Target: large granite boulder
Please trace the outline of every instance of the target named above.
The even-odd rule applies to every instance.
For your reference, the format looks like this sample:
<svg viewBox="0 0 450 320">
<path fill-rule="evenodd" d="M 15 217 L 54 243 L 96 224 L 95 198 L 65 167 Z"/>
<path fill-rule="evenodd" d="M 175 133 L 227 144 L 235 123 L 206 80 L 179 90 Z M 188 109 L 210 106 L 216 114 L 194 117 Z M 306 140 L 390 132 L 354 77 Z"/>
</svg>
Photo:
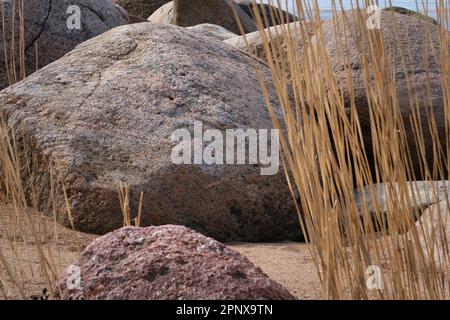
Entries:
<svg viewBox="0 0 450 320">
<path fill-rule="evenodd" d="M 151 22 L 156 23 L 169 23 L 180 26 L 187 27 L 207 23 L 221 26 L 230 31 L 237 34 L 242 34 L 240 27 L 233 10 L 232 5 L 237 14 L 241 23 L 245 33 L 256 31 L 256 27 L 253 21 L 240 7 L 230 0 L 175 0 L 165 5 L 159 9 L 147 19 Z"/>
<path fill-rule="evenodd" d="M 26 150 L 32 150 L 33 165 L 40 168 L 33 178 L 42 181 L 51 164 L 56 174 L 56 179 L 65 185 L 75 227 L 79 230 L 97 234 L 108 232 L 122 226 L 123 220 L 117 189 L 118 184 L 128 186 L 130 193 L 130 207 L 133 214 L 138 211 L 140 193 L 144 191 L 142 225 L 178 224 L 187 226 L 220 240 L 273 241 L 299 238 L 299 229 L 295 211 L 282 168 L 274 175 L 261 175 L 264 164 L 239 165 L 175 164 L 172 160 L 173 149 L 180 144 L 172 139 L 175 130 L 182 129 L 192 134 L 195 123 L 203 123 L 203 129 L 217 129 L 225 135 L 227 129 L 269 129 L 273 127 L 260 87 L 252 58 L 221 42 L 180 27 L 147 23 L 140 23 L 117 28 L 84 43 L 59 60 L 0 93 L 0 110 L 10 128 L 16 128 L 31 144 Z M 274 89 L 270 85 L 270 72 L 266 66 L 261 65 L 262 75 L 268 85 L 268 94 L 275 109 L 279 108 Z M 59 221 L 69 225 L 64 198 L 57 198 Z M 50 185 L 41 183 L 38 206 L 45 210 Z"/>
<path fill-rule="evenodd" d="M 21 18 L 17 3 L 15 7 L 12 1 L 1 1 L 4 22 L 0 27 L 0 32 L 5 38 L 5 43 L 0 46 L 0 89 L 4 88 L 63 56 L 77 45 L 110 29 L 127 23 L 128 17 L 117 7 L 108 0 L 60 0 L 56 1 L 46 0 L 28 0 L 24 2 L 23 22 L 24 32 L 23 48 L 24 58 L 21 62 L 20 38 Z M 70 6 L 77 6 L 80 10 L 80 29 L 72 28 L 76 23 L 75 15 L 77 11 Z M 15 47 L 10 46 L 14 41 Z M 14 34 L 14 40 L 10 37 Z M 13 7 L 15 14 L 13 18 Z M 8 57 L 6 62 L 4 57 Z M 14 30 L 11 29 L 14 24 Z"/>
<path fill-rule="evenodd" d="M 69 267 L 55 286 L 56 297 L 60 299 L 117 300 L 177 300 L 184 299 L 194 300 L 199 299 L 242 300 L 246 299 L 259 300 L 291 300 L 295 299 L 286 289 L 271 279 L 246 258 L 237 252 L 212 239 L 181 226 L 168 225 L 166 226 L 142 228 L 132 227 L 123 228 L 97 239 L 86 248 L 77 264 Z M 79 279 L 74 278 L 79 275 Z"/>
<path fill-rule="evenodd" d="M 414 129 L 411 108 L 418 109 L 419 120 L 417 125 L 423 132 L 424 149 L 425 159 L 432 171 L 435 160 L 433 155 L 437 140 L 446 151 L 445 126 L 446 122 L 441 66 L 439 55 L 439 34 L 436 26 L 413 16 L 406 15 L 381 10 L 380 30 L 368 30 L 375 38 L 377 34 L 384 44 L 385 55 L 378 56 L 386 76 L 383 81 L 387 91 L 395 86 L 396 92 L 396 101 L 391 103 L 398 111 L 399 117 L 403 122 L 405 129 L 405 137 L 410 151 L 412 168 L 417 178 L 423 177 L 421 154 Z M 375 86 L 374 81 L 375 72 L 379 70 L 373 56 L 369 54 L 368 33 L 363 33 L 360 28 L 366 28 L 366 24 L 360 25 L 361 12 L 355 11 L 345 11 L 346 20 L 342 13 L 337 15 L 335 19 L 326 21 L 322 24 L 321 33 L 314 36 L 311 42 L 325 48 L 336 80 L 343 94 L 344 100 L 348 108 L 352 107 L 351 101 L 354 97 L 355 107 L 360 121 L 366 151 L 371 162 L 374 158 L 373 153 L 370 110 L 366 88 Z M 362 63 L 363 57 L 367 60 L 371 67 L 368 75 Z M 429 122 L 431 113 L 436 118 L 435 128 L 430 128 Z M 438 139 L 432 138 L 432 130 L 438 133 Z"/>
</svg>

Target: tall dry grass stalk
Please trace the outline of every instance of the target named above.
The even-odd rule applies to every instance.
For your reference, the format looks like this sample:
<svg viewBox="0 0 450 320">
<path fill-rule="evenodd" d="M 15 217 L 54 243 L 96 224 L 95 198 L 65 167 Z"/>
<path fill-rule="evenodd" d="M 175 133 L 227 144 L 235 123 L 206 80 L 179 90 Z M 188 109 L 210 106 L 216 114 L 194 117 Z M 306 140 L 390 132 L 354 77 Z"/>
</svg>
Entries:
<svg viewBox="0 0 450 320">
<path fill-rule="evenodd" d="M 74 230 L 71 206 L 63 182 L 58 180 L 56 173 L 50 168 L 37 168 L 38 161 L 32 151 L 32 145 L 21 128 L 12 128 L 6 124 L 0 112 L 0 279 L 0 298 L 29 298 L 31 293 L 40 293 L 44 285 L 50 295 L 53 296 L 53 284 L 63 268 L 60 246 L 61 229 L 57 222 L 58 208 L 65 203 L 69 223 Z M 26 51 L 34 48 L 26 48 L 25 39 L 25 21 L 24 10 L 25 0 L 12 0 L 9 4 L 12 10 L 5 12 L 5 3 L 0 0 L 1 28 L 1 50 L 3 54 L 0 58 L 4 61 L 8 86 L 26 78 L 26 64 L 25 57 Z M 140 196 L 140 202 L 136 218 L 132 219 L 129 201 L 129 191 L 127 187 L 118 186 L 119 198 L 124 218 L 124 226 L 141 225 L 143 192 Z M 74 242 L 71 251 L 81 252 L 83 246 Z M 35 43 L 36 66 L 38 66 L 37 43 Z M 47 208 L 45 215 L 37 209 Z M 47 213 L 52 213 L 50 220 Z"/>
<path fill-rule="evenodd" d="M 61 189 L 60 182 L 56 181 L 54 173 L 50 171 L 47 179 L 36 179 L 36 161 L 30 147 L 30 142 L 21 134 L 22 130 L 13 130 L 6 125 L 0 114 L 0 201 L 2 205 L 0 216 L 0 239 L 7 239 L 0 243 L 0 296 L 6 299 L 19 297 L 25 299 L 29 298 L 31 293 L 36 291 L 36 286 L 45 285 L 49 293 L 53 294 L 52 285 L 62 268 L 58 244 L 58 233 L 56 229 L 56 194 Z M 25 57 L 25 33 L 24 0 L 12 0 L 8 5 L 12 6 L 12 11 L 6 17 L 5 2 L 0 2 L 1 24 L 1 45 L 3 54 L 0 58 L 4 60 L 8 86 L 26 78 Z M 29 206 L 37 208 L 41 190 L 46 188 L 45 184 L 49 184 L 48 206 L 53 213 L 53 228 L 48 222 L 48 218 L 40 213 L 31 213 Z M 36 278 L 44 279 L 45 284 L 36 284 Z M 10 21 L 11 25 L 6 25 L 6 20 Z"/>
<path fill-rule="evenodd" d="M 4 60 L 6 70 L 7 80 L 7 84 L 11 85 L 25 78 L 26 74 L 25 54 L 26 49 L 25 38 L 25 25 L 24 6 L 25 0 L 11 0 L 8 4 L 12 8 L 9 15 L 5 10 L 6 1 L 0 1 L 1 29 L 1 39 L 3 56 L 0 58 Z M 7 25 L 6 19 L 10 18 L 10 25 Z"/>
<path fill-rule="evenodd" d="M 2 239 L 6 239 L 6 246 L 0 246 L 0 278 L 10 285 L 5 288 L 5 298 L 18 296 L 23 298 L 27 298 L 26 292 L 30 292 L 28 285 L 33 284 L 33 275 L 37 273 L 45 280 L 46 286 L 52 294 L 52 284 L 59 272 L 58 267 L 58 247 L 49 244 L 48 237 L 55 237 L 53 243 L 57 244 L 57 234 L 48 229 L 48 224 L 44 222 L 47 218 L 42 215 L 33 216 L 27 209 L 29 205 L 37 203 L 37 190 L 39 190 L 41 181 L 35 181 L 33 164 L 35 162 L 31 153 L 23 148 L 28 145 L 22 138 L 18 138 L 14 130 L 9 130 L 0 116 L 0 191 L 2 203 L 2 211 L 0 215 L 0 235 Z M 55 189 L 55 181 L 50 173 L 51 189 Z M 28 176 L 27 181 L 22 178 Z M 55 197 L 51 196 L 49 201 Z M 37 264 L 32 262 L 37 260 Z"/>
<path fill-rule="evenodd" d="M 117 187 L 119 200 L 122 213 L 123 217 L 123 226 L 137 226 L 137 227 L 141 226 L 142 215 L 143 205 L 144 193 L 142 190 L 140 194 L 138 210 L 135 218 L 132 218 L 132 212 L 130 204 L 130 191 L 128 186 L 119 183 Z"/>
<path fill-rule="evenodd" d="M 418 215 L 410 203 L 408 181 L 417 180 L 419 170 L 421 178 L 427 180 L 438 179 L 447 180 L 449 146 L 440 145 L 433 112 L 429 112 L 427 119 L 420 119 L 419 99 L 410 81 L 409 85 L 410 123 L 406 123 L 400 114 L 399 101 L 395 87 L 394 73 L 388 67 L 392 61 L 384 45 L 382 31 L 367 29 L 365 7 L 376 3 L 368 1 L 353 4 L 358 10 L 352 12 L 357 30 L 366 45 L 361 43 L 360 61 L 363 76 L 368 80 L 366 86 L 368 113 L 372 137 L 371 146 L 363 143 L 368 132 L 363 131 L 352 84 L 349 58 L 344 52 L 345 43 L 340 35 L 348 25 L 347 16 L 341 14 L 341 3 L 333 2 L 333 16 L 343 21 L 335 24 L 335 41 L 338 58 L 346 67 L 350 101 L 345 101 L 340 85 L 336 79 L 330 57 L 325 49 L 319 4 L 317 0 L 308 1 L 296 0 L 294 9 L 300 18 L 295 27 L 276 9 L 266 13 L 282 23 L 272 33 L 262 31 L 266 23 L 254 12 L 275 88 L 282 108 L 280 116 L 271 104 L 263 78 L 259 76 L 275 128 L 281 129 L 281 144 L 288 181 L 300 211 L 302 229 L 306 234 L 326 298 L 334 299 L 450 299 L 448 238 L 442 236 L 439 241 L 441 264 L 435 264 L 432 251 L 419 244 L 424 235 L 423 230 L 415 225 Z M 449 131 L 450 72 L 449 33 L 445 26 L 449 26 L 449 1 L 437 0 L 439 47 L 432 52 L 441 63 L 447 138 Z M 368 266 L 380 266 L 384 289 L 372 290 L 367 286 Z M 401 63 L 408 79 L 409 48 L 400 46 Z M 376 182 L 385 182 L 385 203 L 380 203 L 375 186 Z M 433 143 L 433 163 L 425 162 L 425 149 L 429 143 Z M 412 149 L 408 143 L 406 126 L 411 126 L 416 147 Z M 354 194 L 358 191 L 368 190 L 360 203 Z M 308 28 L 312 28 L 316 36 L 314 44 L 308 36 Z M 419 159 L 420 169 L 412 165 L 412 155 Z M 295 44 L 300 40 L 304 49 L 300 52 Z M 423 121 L 429 124 L 429 132 L 424 132 Z M 281 1 L 270 1 L 273 5 L 281 7 Z M 285 45 L 281 46 L 273 39 L 281 39 Z M 424 236 L 427 243 L 437 240 Z M 424 47 L 424 60 L 430 54 Z M 370 200 L 375 210 L 366 205 Z M 373 164 L 368 154 L 373 153 Z M 398 29 L 393 31 L 398 38 Z M 259 64 L 254 63 L 259 73 Z M 429 37 L 428 33 L 420 36 Z"/>
<path fill-rule="evenodd" d="M 417 154 L 421 160 L 420 173 L 424 179 L 447 179 L 449 146 L 441 146 L 435 130 L 431 132 L 435 160 L 431 165 L 425 161 L 425 147 L 431 140 L 425 140 L 417 110 L 418 98 L 410 89 L 411 121 L 417 148 L 411 151 L 406 142 L 405 123 L 399 115 L 397 94 L 393 86 L 393 75 L 386 68 L 389 58 L 383 45 L 382 34 L 366 29 L 364 10 L 357 15 L 358 30 L 367 43 L 367 49 L 361 59 L 363 74 L 367 77 L 374 75 L 374 82 L 367 85 L 372 141 L 375 164 L 370 164 L 355 101 L 345 102 L 333 72 L 331 63 L 323 44 L 324 39 L 318 36 L 316 45 L 312 45 L 307 31 L 312 27 L 316 35 L 322 34 L 318 2 L 295 0 L 295 8 L 300 18 L 297 29 L 287 23 L 280 10 L 269 9 L 265 18 L 254 12 L 263 42 L 265 54 L 282 109 L 281 117 L 272 109 L 265 85 L 261 79 L 261 85 L 275 126 L 282 129 L 281 141 L 286 172 L 294 199 L 298 206 L 302 230 L 311 244 L 311 252 L 327 298 L 382 299 L 442 299 L 450 297 L 448 278 L 449 261 L 448 242 L 445 236 L 439 238 L 441 263 L 435 264 L 430 248 L 421 246 L 420 239 L 424 233 L 414 225 L 418 215 L 410 205 L 407 181 L 416 179 L 417 169 L 412 167 L 411 156 Z M 9 203 L 11 210 L 0 216 L 0 235 L 7 239 L 6 246 L 0 246 L 0 296 L 27 298 L 30 285 L 37 273 L 44 278 L 49 289 L 61 269 L 56 226 L 56 194 L 61 191 L 67 204 L 70 222 L 72 217 L 65 190 L 50 169 L 48 181 L 36 180 L 33 157 L 22 137 L 17 135 L 0 120 L 0 201 Z M 4 4 L 0 1 L 2 16 L 2 43 L 9 84 L 15 83 L 25 76 L 25 35 L 23 10 L 24 0 L 13 0 L 15 13 L 20 24 L 18 37 L 12 18 L 12 34 L 5 34 Z M 447 138 L 449 137 L 450 119 L 448 114 L 450 97 L 449 1 L 437 0 L 437 12 L 440 46 L 433 52 L 441 62 Z M 54 228 L 50 231 L 44 216 L 33 216 L 24 210 L 27 205 L 37 206 L 40 191 L 45 183 L 51 184 L 47 201 L 54 214 Z M 366 286 L 367 269 L 370 265 L 382 266 L 384 290 L 371 290 Z M 128 188 L 119 185 L 119 198 L 123 212 L 125 225 L 132 225 Z M 378 201 L 373 183 L 381 181 L 388 183 L 385 204 Z M 262 31 L 268 15 L 282 23 L 273 34 Z M 355 196 L 355 190 L 368 189 L 360 204 Z M 402 64 L 406 70 L 408 48 L 402 48 Z M 277 46 L 274 37 L 283 37 L 285 46 Z M 431 112 L 428 120 L 431 128 L 435 128 L 435 121 Z M 295 43 L 300 40 L 305 46 L 301 53 Z M 35 255 L 39 267 L 31 263 L 30 255 Z M 141 205 L 135 223 L 139 226 L 142 209 Z M 338 14 L 340 3 L 335 3 L 334 15 Z M 368 201 L 372 202 L 375 210 L 369 210 Z M 345 45 L 336 37 L 337 47 Z M 281 8 L 281 1 L 270 1 Z M 432 243 L 434 239 L 427 236 L 426 243 Z M 54 238 L 53 245 L 48 241 L 49 235 Z M 345 55 L 341 55 L 342 62 L 349 59 Z M 29 178 L 24 182 L 23 171 Z M 11 42 L 7 51 L 6 39 Z M 382 209 L 383 205 L 387 207 L 386 214 Z M 29 243 L 34 245 L 31 253 Z"/>
</svg>

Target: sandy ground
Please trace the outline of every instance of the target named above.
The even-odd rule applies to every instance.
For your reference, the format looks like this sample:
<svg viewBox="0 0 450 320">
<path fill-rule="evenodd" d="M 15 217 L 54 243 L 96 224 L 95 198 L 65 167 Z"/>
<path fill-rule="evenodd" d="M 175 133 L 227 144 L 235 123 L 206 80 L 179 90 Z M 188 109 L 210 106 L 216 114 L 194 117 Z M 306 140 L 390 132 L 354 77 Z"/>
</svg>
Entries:
<svg viewBox="0 0 450 320">
<path fill-rule="evenodd" d="M 23 298 L 28 299 L 34 296 L 41 296 L 43 290 L 52 287 L 48 284 L 55 280 L 60 272 L 77 260 L 81 253 L 91 241 L 95 239 L 95 236 L 72 231 L 54 223 L 52 218 L 46 217 L 31 209 L 22 209 L 18 212 L 11 206 L 0 205 L 0 299 L 12 299 Z M 46 273 L 41 269 L 39 261 L 43 261 L 44 258 L 48 267 Z M 10 278 L 15 278 L 16 285 Z M 33 233 L 38 235 L 37 240 Z M 7 267 L 5 269 L 5 259 Z"/>
<path fill-rule="evenodd" d="M 0 299 L 30 298 L 41 296 L 44 288 L 49 288 L 49 282 L 53 281 L 61 271 L 66 268 L 77 259 L 85 248 L 96 236 L 75 232 L 55 224 L 52 219 L 30 209 L 20 210 L 19 214 L 10 206 L 0 205 Z M 230 244 L 231 247 L 247 257 L 273 279 L 283 285 L 295 296 L 301 299 L 320 299 L 322 291 L 314 265 L 309 253 L 307 244 L 287 242 L 285 243 L 262 244 L 248 243 Z M 39 262 L 44 256 L 50 268 L 47 274 L 41 270 Z M 20 285 L 19 290 L 11 279 L 11 273 Z M 35 241 L 34 232 L 39 235 L 39 241 Z M 4 267 L 6 259 L 8 270 Z M 29 227 L 31 222 L 33 228 Z M 42 255 L 37 254 L 42 251 Z"/>
<path fill-rule="evenodd" d="M 322 290 L 315 266 L 309 252 L 307 245 L 302 243 L 284 242 L 285 243 L 250 244 L 246 243 L 229 245 L 231 247 L 247 257 L 256 265 L 260 267 L 266 274 L 289 290 L 295 296 L 301 299 L 322 299 Z"/>
</svg>

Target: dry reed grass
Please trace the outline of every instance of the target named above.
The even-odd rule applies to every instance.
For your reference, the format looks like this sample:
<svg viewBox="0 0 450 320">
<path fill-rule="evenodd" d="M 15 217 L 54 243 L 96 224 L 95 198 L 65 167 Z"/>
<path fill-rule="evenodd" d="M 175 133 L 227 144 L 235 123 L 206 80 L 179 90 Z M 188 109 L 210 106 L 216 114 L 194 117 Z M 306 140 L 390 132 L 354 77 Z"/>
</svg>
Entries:
<svg viewBox="0 0 450 320">
<path fill-rule="evenodd" d="M 0 297 L 29 299 L 30 293 L 39 294 L 43 285 L 53 297 L 53 284 L 59 275 L 68 264 L 67 257 L 73 257 L 71 263 L 78 257 L 92 237 L 64 229 L 57 222 L 57 202 L 64 201 L 69 221 L 74 230 L 71 208 L 64 184 L 57 180 L 52 168 L 37 168 L 31 146 L 32 144 L 20 128 L 9 128 L 0 114 L 0 202 L 9 206 L 0 208 L 0 239 L 6 239 L 6 246 L 0 246 Z M 1 59 L 5 62 L 8 86 L 26 78 L 25 48 L 24 0 L 12 0 L 12 4 L 10 34 L 6 33 L 6 20 L 4 2 L 0 1 L 2 46 L 3 55 Z M 140 196 L 140 205 L 135 219 L 131 218 L 128 187 L 118 186 L 119 197 L 124 219 L 124 226 L 141 225 L 143 192 Z M 50 218 L 37 210 L 38 207 L 44 207 L 53 214 Z M 50 190 L 48 194 L 42 194 L 42 190 Z M 17 20 L 20 26 L 15 26 Z M 38 181 L 37 176 L 41 177 Z"/>
<path fill-rule="evenodd" d="M 299 197 L 294 199 L 298 205 L 302 230 L 307 236 L 325 295 L 329 299 L 450 299 L 448 239 L 444 236 L 439 239 L 440 255 L 443 259 L 439 265 L 434 262 L 431 251 L 420 245 L 420 238 L 424 236 L 429 244 L 433 239 L 420 228 L 416 228 L 417 213 L 413 210 L 408 197 L 407 181 L 415 180 L 417 168 L 412 166 L 411 157 L 417 151 L 420 164 L 420 174 L 426 180 L 438 179 L 447 180 L 449 146 L 441 146 L 436 130 L 434 115 L 431 111 L 425 121 L 429 126 L 420 125 L 418 97 L 409 81 L 411 124 L 406 124 L 399 114 L 399 105 L 394 76 L 387 68 L 391 59 L 384 46 L 382 32 L 367 29 L 367 16 L 363 8 L 375 2 L 366 0 L 364 6 L 355 2 L 353 7 L 362 9 L 353 11 L 357 31 L 368 45 L 360 53 L 361 67 L 366 78 L 373 74 L 374 82 L 366 85 L 367 101 L 369 107 L 374 163 L 368 157 L 359 115 L 351 80 L 350 64 L 346 64 L 350 101 L 344 102 L 341 88 L 333 72 L 333 67 L 324 44 L 318 1 L 295 0 L 295 8 L 300 18 L 297 29 L 288 24 L 279 10 L 266 12 L 282 23 L 272 34 L 263 31 L 265 23 L 254 11 L 274 85 L 282 108 L 282 119 L 278 118 L 266 94 L 266 102 L 271 113 L 274 126 L 282 131 L 280 139 L 288 181 L 293 195 L 298 190 Z M 447 138 L 449 119 L 450 76 L 449 33 L 445 26 L 449 25 L 449 3 L 437 0 L 439 48 L 433 52 L 441 64 Z M 339 36 L 348 23 L 338 1 L 333 6 L 333 16 L 343 20 L 343 24 L 335 24 L 335 42 L 340 61 L 350 62 L 341 49 L 346 45 Z M 384 290 L 371 290 L 366 284 L 368 266 L 380 266 Z M 355 197 L 355 190 L 362 190 L 365 186 L 369 191 L 369 198 L 378 209 L 371 213 L 366 204 L 359 210 Z M 377 202 L 373 183 L 385 182 L 387 213 L 381 211 L 382 204 Z M 411 150 L 407 142 L 406 125 L 411 125 L 417 149 Z M 424 152 L 426 143 L 433 143 L 433 164 L 427 163 Z M 409 48 L 400 48 L 403 70 L 407 70 L 405 63 L 408 59 Z M 312 24 L 317 43 L 312 44 L 306 33 Z M 275 37 L 283 37 L 286 49 L 272 44 Z M 306 49 L 299 53 L 294 43 L 300 39 Z M 260 76 L 262 92 L 267 92 L 266 85 Z M 270 1 L 272 5 L 281 7 L 281 1 Z M 424 141 L 427 133 L 431 140 Z M 286 50 L 287 54 L 281 54 L 280 50 Z M 424 47 L 424 58 L 428 54 Z M 259 64 L 255 63 L 257 72 Z"/>
<path fill-rule="evenodd" d="M 74 260 L 86 245 L 85 236 L 72 232 L 68 232 L 56 222 L 56 200 L 58 196 L 66 200 L 69 221 L 72 221 L 70 209 L 64 187 L 61 182 L 56 180 L 51 168 L 37 168 L 30 141 L 28 141 L 20 128 L 14 129 L 7 127 L 1 114 L 0 117 L 0 201 L 2 205 L 0 209 L 0 239 L 3 239 L 0 246 L 0 297 L 7 299 L 16 298 L 29 299 L 31 293 L 39 295 L 45 287 L 51 297 L 53 293 L 53 284 L 63 267 L 67 265 L 67 261 L 62 262 L 61 253 L 61 245 L 67 252 L 64 257 L 73 255 Z M 24 10 L 25 0 L 13 0 L 9 3 L 13 8 L 10 16 L 6 17 L 5 3 L 0 0 L 1 28 L 1 45 L 3 53 L 2 58 L 6 68 L 7 84 L 12 85 L 26 77 L 25 54 L 25 39 Z M 36 209 L 39 201 L 45 201 L 49 212 L 54 213 L 49 217 L 44 215 Z M 10 21 L 10 34 L 6 32 L 6 20 Z M 50 189 L 50 194 L 41 194 L 43 189 Z M 45 170 L 46 175 L 36 174 L 38 170 Z"/>
<path fill-rule="evenodd" d="M 358 17 L 360 31 L 369 42 L 368 59 L 362 59 L 362 66 L 366 74 L 376 73 L 374 85 L 368 87 L 374 150 L 376 159 L 374 176 L 364 148 L 360 122 L 354 103 L 349 106 L 344 103 L 326 52 L 322 45 L 310 46 L 308 32 L 311 22 L 317 35 L 321 31 L 321 23 L 317 14 L 318 4 L 315 0 L 312 7 L 304 1 L 296 0 L 296 9 L 301 19 L 298 29 L 290 29 L 280 11 L 272 10 L 266 13 L 282 23 L 276 33 L 284 38 L 288 54 L 272 44 L 271 35 L 261 31 L 266 22 L 254 11 L 264 44 L 264 49 L 273 80 L 283 110 L 283 118 L 278 120 L 272 107 L 268 104 L 275 127 L 283 128 L 281 139 L 285 167 L 292 194 L 298 189 L 299 198 L 294 198 L 302 212 L 302 230 L 312 245 L 311 253 L 326 297 L 332 299 L 448 299 L 450 295 L 448 279 L 448 242 L 445 237 L 441 239 L 446 268 L 440 269 L 433 263 L 429 264 L 430 252 L 420 245 L 421 231 L 415 228 L 416 213 L 410 208 L 406 182 L 414 176 L 409 159 L 411 150 L 405 149 L 404 124 L 400 118 L 392 116 L 398 112 L 396 91 L 387 89 L 383 84 L 392 82 L 391 74 L 382 68 L 386 58 L 380 38 L 369 32 L 364 23 L 364 14 Z M 56 192 L 64 192 L 64 188 L 50 170 L 48 181 L 34 181 L 32 163 L 14 133 L 1 122 L 0 129 L 0 200 L 10 204 L 6 215 L 0 216 L 9 222 L 0 224 L 0 235 L 7 238 L 7 248 L 0 246 L 0 295 L 6 298 L 17 296 L 26 299 L 35 273 L 44 278 L 50 290 L 61 268 L 60 249 L 62 230 L 56 223 L 55 204 Z M 2 33 L 4 53 L 10 85 L 25 77 L 23 9 L 23 0 L 13 0 L 21 23 L 18 44 L 15 35 L 11 35 L 10 52 L 6 51 L 6 34 Z M 436 54 L 440 57 L 446 110 L 450 100 L 450 60 L 448 31 L 443 27 L 449 24 L 449 2 L 438 0 L 438 15 L 440 46 Z M 387 215 L 378 210 L 374 216 L 365 205 L 360 214 L 353 191 L 380 181 L 388 182 Z M 450 149 L 441 149 L 434 131 L 435 161 L 432 168 L 422 160 L 422 174 L 430 179 L 438 173 L 443 181 L 448 178 L 445 174 Z M 47 200 L 54 215 L 50 220 L 40 214 L 35 215 L 27 214 L 23 208 L 38 201 L 40 184 L 50 182 L 52 191 Z M 384 290 L 371 291 L 366 285 L 368 265 L 380 265 L 383 270 Z M 127 188 L 119 185 L 118 189 L 125 225 L 132 225 Z M 307 49 L 299 56 L 294 44 L 294 38 L 301 40 Z M 414 125 L 419 150 L 424 148 L 421 129 Z M 375 189 L 368 193 L 377 207 Z M 27 169 L 29 180 L 23 181 L 22 171 Z M 30 263 L 30 255 L 35 255 L 38 264 Z M 400 188 L 389 188 L 389 182 L 396 182 Z M 134 224 L 139 225 L 142 207 Z M 2 5 L 2 30 L 5 30 Z M 411 96 L 412 108 L 417 97 Z M 28 244 L 32 243 L 34 249 L 30 252 Z M 261 82 L 262 90 L 266 92 L 265 84 Z M 450 119 L 446 111 L 447 128 Z M 75 246 L 74 253 L 83 248 Z M 68 213 L 71 220 L 69 203 Z"/>
</svg>

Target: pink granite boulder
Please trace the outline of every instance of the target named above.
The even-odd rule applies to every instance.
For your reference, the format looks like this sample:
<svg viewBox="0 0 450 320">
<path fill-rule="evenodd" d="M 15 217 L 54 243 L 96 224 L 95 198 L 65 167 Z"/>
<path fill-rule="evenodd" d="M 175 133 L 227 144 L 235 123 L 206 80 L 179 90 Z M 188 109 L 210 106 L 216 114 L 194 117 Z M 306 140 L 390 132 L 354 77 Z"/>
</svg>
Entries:
<svg viewBox="0 0 450 320">
<path fill-rule="evenodd" d="M 142 228 L 134 227 L 127 227 L 117 230 L 99 238 L 89 245 L 76 265 L 69 267 L 57 284 L 57 299 L 109 299 L 153 300 L 176 299 L 223 299 L 227 300 L 242 299 L 295 299 L 286 289 L 271 279 L 242 255 L 211 238 L 206 237 L 188 228 L 174 225 Z M 81 278 L 77 286 L 76 272 L 80 272 Z"/>
</svg>

